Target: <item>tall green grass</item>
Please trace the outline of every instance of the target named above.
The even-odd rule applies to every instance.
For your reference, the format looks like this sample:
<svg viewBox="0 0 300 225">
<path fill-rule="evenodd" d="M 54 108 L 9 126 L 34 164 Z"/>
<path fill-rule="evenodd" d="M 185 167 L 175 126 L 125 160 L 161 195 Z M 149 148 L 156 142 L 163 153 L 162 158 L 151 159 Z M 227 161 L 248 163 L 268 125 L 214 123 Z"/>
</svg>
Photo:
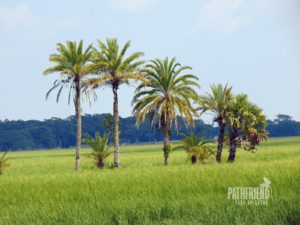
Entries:
<svg viewBox="0 0 300 225">
<path fill-rule="evenodd" d="M 259 151 L 255 153 L 238 150 L 235 164 L 226 164 L 227 150 L 224 150 L 223 161 L 222 165 L 216 165 L 212 158 L 207 165 L 198 165 L 192 166 L 186 159 L 185 153 L 180 151 L 171 153 L 170 158 L 170 166 L 163 167 L 162 147 L 158 145 L 140 146 L 122 146 L 121 151 L 122 168 L 98 170 L 87 156 L 90 150 L 85 148 L 82 152 L 80 173 L 74 172 L 74 151 L 69 150 L 38 151 L 9 153 L 11 167 L 6 170 L 4 175 L 0 177 L 0 225 L 45 224 L 81 224 L 219 224 L 299 224 L 300 218 L 300 138 L 289 138 L 287 139 L 273 139 L 259 147 Z M 264 176 L 271 180 L 272 195 L 267 206 L 256 206 L 252 205 L 240 206 L 227 199 L 227 193 L 228 187 L 245 186 L 259 186 Z M 112 163 L 112 158 L 107 160 Z"/>
</svg>

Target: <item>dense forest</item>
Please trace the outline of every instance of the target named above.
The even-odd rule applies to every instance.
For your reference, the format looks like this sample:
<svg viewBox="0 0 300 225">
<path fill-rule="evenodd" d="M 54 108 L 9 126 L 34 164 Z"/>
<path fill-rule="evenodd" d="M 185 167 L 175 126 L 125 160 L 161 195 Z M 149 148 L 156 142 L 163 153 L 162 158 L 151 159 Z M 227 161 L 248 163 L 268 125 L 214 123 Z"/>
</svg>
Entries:
<svg viewBox="0 0 300 225">
<path fill-rule="evenodd" d="M 65 119 L 53 118 L 42 121 L 34 120 L 22 121 L 24 120 L 13 121 L 5 120 L 0 122 L 0 151 L 9 150 L 49 149 L 54 148 L 66 148 L 75 146 L 76 138 L 76 120 L 75 116 L 71 116 Z M 162 136 L 158 127 L 155 129 L 151 128 L 150 122 L 146 121 L 138 129 L 135 125 L 135 117 L 128 117 L 126 118 L 120 118 L 120 139 L 122 144 L 129 144 L 162 141 Z M 269 120 L 267 129 L 270 137 L 300 136 L 300 122 L 293 120 L 289 115 L 279 115 L 273 121 Z M 110 123 L 110 114 L 95 114 L 93 115 L 87 114 L 82 117 L 83 127 L 83 134 L 87 133 L 93 135 L 97 130 L 102 134 L 104 133 L 109 134 L 112 128 L 112 120 Z M 187 128 L 179 116 L 179 126 L 178 133 L 173 125 L 171 132 L 171 140 L 177 140 L 181 139 L 182 135 L 192 132 L 196 134 L 202 134 L 209 138 L 215 138 L 218 134 L 218 127 L 203 123 L 201 120 L 196 120 L 194 128 Z"/>
</svg>

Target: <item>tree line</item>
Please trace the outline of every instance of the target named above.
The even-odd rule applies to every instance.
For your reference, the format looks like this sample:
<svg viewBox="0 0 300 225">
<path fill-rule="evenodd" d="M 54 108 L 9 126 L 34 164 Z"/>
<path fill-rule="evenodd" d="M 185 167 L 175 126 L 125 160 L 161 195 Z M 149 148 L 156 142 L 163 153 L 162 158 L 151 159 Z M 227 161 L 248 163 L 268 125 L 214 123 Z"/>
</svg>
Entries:
<svg viewBox="0 0 300 225">
<path fill-rule="evenodd" d="M 12 150 L 16 151 L 23 150 L 52 149 L 57 148 L 71 148 L 75 146 L 76 136 L 76 120 L 74 115 L 64 119 L 56 118 L 47 119 L 42 121 L 36 120 L 31 120 L 25 121 L 21 120 L 13 121 L 8 120 L 0 121 L 0 151 Z M 162 141 L 162 135 L 160 131 L 152 127 L 148 120 L 138 128 L 135 126 L 136 122 L 134 117 L 130 117 L 124 118 L 120 117 L 120 143 L 125 144 L 151 143 Z M 300 122 L 295 121 L 289 116 L 283 115 L 283 117 L 280 114 L 275 120 L 267 120 L 268 124 L 267 129 L 270 137 L 279 137 L 300 136 Z M 172 127 L 171 134 L 171 140 L 175 141 L 179 140 L 185 135 L 192 133 L 198 136 L 202 135 L 207 139 L 214 139 L 218 134 L 218 128 L 210 124 L 206 124 L 202 120 L 196 119 L 195 123 L 195 127 L 185 127 L 180 116 L 178 119 L 180 123 L 178 132 Z M 105 118 L 111 114 L 86 114 L 82 116 L 83 126 L 82 133 L 92 135 L 99 131 L 102 134 L 108 134 L 112 128 L 110 124 L 104 125 Z"/>
</svg>

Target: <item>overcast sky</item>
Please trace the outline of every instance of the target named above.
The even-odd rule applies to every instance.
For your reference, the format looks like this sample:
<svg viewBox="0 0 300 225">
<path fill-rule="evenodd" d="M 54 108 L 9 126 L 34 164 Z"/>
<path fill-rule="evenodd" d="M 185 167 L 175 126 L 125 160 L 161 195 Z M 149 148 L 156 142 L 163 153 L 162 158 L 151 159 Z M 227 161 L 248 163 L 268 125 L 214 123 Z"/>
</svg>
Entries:
<svg viewBox="0 0 300 225">
<path fill-rule="evenodd" d="M 279 113 L 292 115 L 296 120 L 300 120 L 300 0 L 211 0 L 207 1 L 193 0 L 186 1 L 178 0 L 60 0 L 54 1 L 22 0 L 0 0 L 0 120 L 9 119 L 44 119 L 54 117 L 65 117 L 74 114 L 74 105 L 67 106 L 67 93 L 62 96 L 63 100 L 57 105 L 54 94 L 45 102 L 45 94 L 57 77 L 57 73 L 43 77 L 43 70 L 51 65 L 48 60 L 49 55 L 56 52 L 56 43 L 68 40 L 84 40 L 85 45 L 107 37 L 117 37 L 122 45 L 128 40 L 133 41 L 129 52 L 138 51 L 145 51 L 145 59 L 171 57 L 175 56 L 182 64 L 192 66 L 194 74 L 199 77 L 202 88 L 199 93 L 207 92 L 211 83 L 228 83 L 233 86 L 235 94 L 242 92 L 248 94 L 251 100 L 262 107 L 269 118 L 273 118 Z M 84 104 L 83 113 L 97 113 L 112 112 L 112 95 L 110 89 L 98 92 L 98 101 L 91 105 Z M 131 99 L 135 88 L 121 86 L 120 95 L 120 116 L 131 116 Z"/>
</svg>

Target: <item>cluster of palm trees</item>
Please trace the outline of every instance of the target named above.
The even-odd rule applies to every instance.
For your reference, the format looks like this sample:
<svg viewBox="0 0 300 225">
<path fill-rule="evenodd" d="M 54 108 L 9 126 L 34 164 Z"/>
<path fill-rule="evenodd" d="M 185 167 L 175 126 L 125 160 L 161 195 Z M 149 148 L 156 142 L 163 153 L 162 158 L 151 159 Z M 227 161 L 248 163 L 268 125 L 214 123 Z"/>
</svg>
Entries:
<svg viewBox="0 0 300 225">
<path fill-rule="evenodd" d="M 242 147 L 247 150 L 254 150 L 256 146 L 262 141 L 267 139 L 268 135 L 266 128 L 267 124 L 265 115 L 260 107 L 250 101 L 249 100 L 247 95 L 244 94 L 232 95 L 232 87 L 228 87 L 228 84 L 223 87 L 220 83 L 219 85 L 211 85 L 211 93 L 207 93 L 199 98 L 201 114 L 209 110 L 214 116 L 213 121 L 217 123 L 219 127 L 218 146 L 216 156 L 216 162 L 220 164 L 224 142 L 228 144 L 229 148 L 229 156 L 227 162 L 234 162 L 237 147 Z"/>
<path fill-rule="evenodd" d="M 173 58 L 157 59 L 146 62 L 140 59 L 144 54 L 140 51 L 127 56 L 127 51 L 130 46 L 129 40 L 121 49 L 116 38 L 112 38 L 105 41 L 98 40 L 98 48 L 91 45 L 84 49 L 82 40 L 78 43 L 69 41 L 64 44 L 58 43 L 57 48 L 57 53 L 50 55 L 49 60 L 55 64 L 44 71 L 44 75 L 56 72 L 60 73 L 60 78 L 55 81 L 53 87 L 47 92 L 46 99 L 53 90 L 58 89 L 56 100 L 59 101 L 60 95 L 64 87 L 69 89 L 69 104 L 73 99 L 77 121 L 76 152 L 75 171 L 80 170 L 80 150 L 82 138 L 81 132 L 81 99 L 86 98 L 89 102 L 96 99 L 96 89 L 107 87 L 111 88 L 113 95 L 113 121 L 114 167 L 120 167 L 119 148 L 119 123 L 118 90 L 122 84 L 129 84 L 133 81 L 139 82 L 132 101 L 134 115 L 138 127 L 146 118 L 150 119 L 152 125 L 162 130 L 163 140 L 164 164 L 168 165 L 169 154 L 171 149 L 170 142 L 170 130 L 172 126 L 178 127 L 177 119 L 179 115 L 184 119 L 187 125 L 194 125 L 194 119 L 204 112 L 211 111 L 215 114 L 214 122 L 218 123 L 220 130 L 216 160 L 221 163 L 221 155 L 226 132 L 228 132 L 228 143 L 230 147 L 230 155 L 228 161 L 233 161 L 237 147 L 241 146 L 252 150 L 259 142 L 268 136 L 265 130 L 266 120 L 261 109 L 249 101 L 246 95 L 233 95 L 230 87 L 219 85 L 211 85 L 212 93 L 208 93 L 204 96 L 199 96 L 196 90 L 200 88 L 197 77 L 190 72 L 192 68 L 188 66 L 183 66 Z"/>
</svg>

